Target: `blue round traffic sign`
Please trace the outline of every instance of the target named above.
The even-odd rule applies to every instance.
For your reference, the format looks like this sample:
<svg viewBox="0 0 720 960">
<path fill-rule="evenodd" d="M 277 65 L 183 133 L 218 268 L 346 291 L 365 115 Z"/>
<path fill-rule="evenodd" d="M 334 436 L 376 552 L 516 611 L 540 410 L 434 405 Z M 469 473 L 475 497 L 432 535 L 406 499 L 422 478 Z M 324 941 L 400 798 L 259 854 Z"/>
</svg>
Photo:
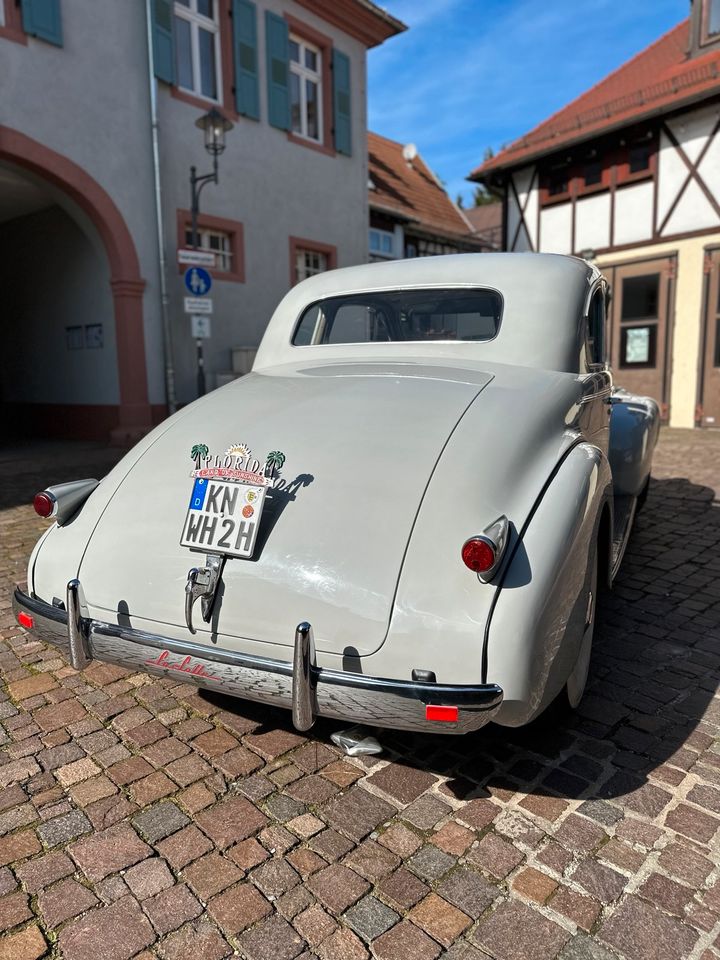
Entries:
<svg viewBox="0 0 720 960">
<path fill-rule="evenodd" d="M 212 286 L 212 278 L 208 271 L 201 267 L 197 266 L 191 266 L 185 271 L 184 278 L 185 286 L 190 294 L 195 297 L 200 297 L 205 296 L 209 293 Z"/>
</svg>

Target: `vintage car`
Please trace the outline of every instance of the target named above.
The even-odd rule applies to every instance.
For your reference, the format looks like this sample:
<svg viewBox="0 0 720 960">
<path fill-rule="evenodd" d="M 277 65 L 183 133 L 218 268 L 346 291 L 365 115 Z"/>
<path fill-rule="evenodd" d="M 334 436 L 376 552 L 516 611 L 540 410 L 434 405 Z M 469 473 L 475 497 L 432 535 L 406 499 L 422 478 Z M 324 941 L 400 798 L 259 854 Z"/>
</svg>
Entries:
<svg viewBox="0 0 720 960">
<path fill-rule="evenodd" d="M 510 727 L 528 723 L 556 699 L 578 705 L 588 674 L 598 589 L 611 583 L 621 561 L 636 507 L 646 493 L 658 428 L 658 407 L 649 399 L 614 392 L 606 360 L 606 281 L 595 267 L 578 258 L 534 254 L 483 254 L 440 257 L 357 266 L 313 276 L 287 293 L 269 323 L 251 373 L 180 410 L 138 443 L 105 478 L 50 487 L 35 498 L 37 512 L 55 519 L 30 555 L 27 584 L 14 591 L 17 621 L 41 639 L 63 648 L 76 669 L 99 659 L 292 710 L 295 727 L 308 730 L 316 716 L 415 730 L 465 734 L 493 721 Z"/>
</svg>

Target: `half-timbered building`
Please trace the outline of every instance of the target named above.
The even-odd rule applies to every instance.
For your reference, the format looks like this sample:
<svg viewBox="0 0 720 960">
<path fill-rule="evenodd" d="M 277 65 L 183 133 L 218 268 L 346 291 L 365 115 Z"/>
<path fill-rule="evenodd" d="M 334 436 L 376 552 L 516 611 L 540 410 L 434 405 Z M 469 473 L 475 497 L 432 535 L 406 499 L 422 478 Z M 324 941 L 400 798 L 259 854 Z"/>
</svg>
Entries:
<svg viewBox="0 0 720 960">
<path fill-rule="evenodd" d="M 663 418 L 676 426 L 720 426 L 720 0 L 693 0 L 691 16 L 574 101 L 475 170 L 470 178 L 504 190 L 503 245 L 507 250 L 555 252 L 594 258 L 610 280 L 613 295 L 609 308 L 610 353 L 618 384 L 653 396 L 662 404 Z"/>
</svg>

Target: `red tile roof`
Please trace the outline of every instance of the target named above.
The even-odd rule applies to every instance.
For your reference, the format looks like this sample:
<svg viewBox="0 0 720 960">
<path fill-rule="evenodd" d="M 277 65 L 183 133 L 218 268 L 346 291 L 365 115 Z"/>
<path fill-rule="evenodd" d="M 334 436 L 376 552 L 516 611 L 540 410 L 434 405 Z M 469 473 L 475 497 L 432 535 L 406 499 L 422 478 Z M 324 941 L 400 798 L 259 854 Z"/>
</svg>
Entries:
<svg viewBox="0 0 720 960">
<path fill-rule="evenodd" d="M 586 92 L 495 156 L 476 168 L 470 175 L 471 180 L 497 169 L 510 167 L 570 143 L 584 140 L 613 128 L 621 127 L 647 116 L 669 111 L 682 104 L 720 92 L 720 48 L 689 60 L 688 53 L 690 20 L 686 19 Z"/>
<path fill-rule="evenodd" d="M 466 217 L 469 221 L 474 232 L 486 235 L 491 238 L 496 234 L 500 233 L 502 226 L 502 203 L 498 201 L 468 208 L 463 211 Z"/>
<path fill-rule="evenodd" d="M 368 131 L 369 176 L 374 188 L 369 190 L 369 202 L 372 209 L 416 223 L 427 231 L 468 237 L 472 228 L 419 155 L 415 156 L 410 164 L 403 156 L 403 144 L 391 140 Z"/>
</svg>

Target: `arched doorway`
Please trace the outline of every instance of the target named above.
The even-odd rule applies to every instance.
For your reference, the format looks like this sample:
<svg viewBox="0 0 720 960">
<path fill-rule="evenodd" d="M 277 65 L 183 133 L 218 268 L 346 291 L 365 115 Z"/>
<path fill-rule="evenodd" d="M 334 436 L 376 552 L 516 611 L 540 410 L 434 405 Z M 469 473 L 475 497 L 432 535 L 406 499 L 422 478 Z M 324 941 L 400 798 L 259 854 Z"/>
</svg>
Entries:
<svg viewBox="0 0 720 960">
<path fill-rule="evenodd" d="M 136 439 L 153 425 L 148 395 L 142 300 L 144 286 L 134 242 L 119 210 L 105 190 L 77 164 L 16 130 L 0 126 L 0 273 L 6 274 L 2 284 L 8 294 L 3 335 L 5 347 L 0 358 L 0 401 L 6 430 L 13 424 L 25 431 L 89 439 L 113 438 L 120 441 Z"/>
</svg>

